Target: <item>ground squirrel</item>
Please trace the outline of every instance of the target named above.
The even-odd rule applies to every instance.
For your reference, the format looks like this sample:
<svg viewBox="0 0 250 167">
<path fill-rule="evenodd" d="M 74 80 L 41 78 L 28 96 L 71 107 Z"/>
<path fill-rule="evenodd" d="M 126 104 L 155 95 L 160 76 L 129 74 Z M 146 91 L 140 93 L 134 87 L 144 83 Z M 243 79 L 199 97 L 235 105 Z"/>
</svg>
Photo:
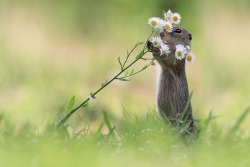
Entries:
<svg viewBox="0 0 250 167">
<path fill-rule="evenodd" d="M 159 34 L 163 43 L 169 46 L 170 53 L 167 55 L 161 55 L 159 48 L 155 48 L 149 40 L 147 43 L 147 45 L 150 51 L 152 51 L 153 55 L 159 63 L 159 72 L 157 80 L 157 99 L 156 97 L 157 105 L 157 109 L 161 116 L 164 114 L 167 118 L 178 118 L 184 110 L 188 100 L 189 96 L 188 85 L 186 77 L 185 68 L 185 59 L 173 61 L 173 59 L 169 59 L 170 55 L 174 55 L 176 50 L 175 46 L 179 44 L 190 47 L 192 38 L 192 36 L 185 28 L 178 26 L 174 26 L 172 32 L 167 32 L 166 30 L 162 30 Z M 193 124 L 192 109 L 191 105 L 190 103 L 186 112 L 186 116 L 188 116 L 189 126 L 190 129 L 193 129 L 194 123 Z M 176 125 L 176 121 L 171 121 L 173 125 Z"/>
</svg>

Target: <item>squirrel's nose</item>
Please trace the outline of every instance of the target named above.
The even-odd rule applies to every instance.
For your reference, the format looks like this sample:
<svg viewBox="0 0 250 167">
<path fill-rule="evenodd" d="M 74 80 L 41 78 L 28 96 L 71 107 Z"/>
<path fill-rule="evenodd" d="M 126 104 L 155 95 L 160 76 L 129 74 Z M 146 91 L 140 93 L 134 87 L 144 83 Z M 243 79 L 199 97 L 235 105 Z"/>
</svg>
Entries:
<svg viewBox="0 0 250 167">
<path fill-rule="evenodd" d="M 191 42 L 192 38 L 192 34 L 189 34 L 189 39 Z"/>
</svg>

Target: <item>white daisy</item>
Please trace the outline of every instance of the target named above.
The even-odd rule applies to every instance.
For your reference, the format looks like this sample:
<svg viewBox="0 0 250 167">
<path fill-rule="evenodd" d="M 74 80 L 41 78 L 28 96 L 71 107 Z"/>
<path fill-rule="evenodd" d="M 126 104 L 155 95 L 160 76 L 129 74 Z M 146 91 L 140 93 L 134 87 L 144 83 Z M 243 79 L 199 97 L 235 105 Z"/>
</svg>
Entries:
<svg viewBox="0 0 250 167">
<path fill-rule="evenodd" d="M 175 56 L 177 60 L 181 60 L 186 57 L 184 56 L 188 53 L 187 52 L 186 48 L 182 45 L 179 44 L 179 45 L 174 46 L 176 47 Z"/>
<path fill-rule="evenodd" d="M 160 47 L 162 43 L 162 41 L 160 37 L 152 37 L 150 40 L 153 44 L 154 47 Z"/>
<path fill-rule="evenodd" d="M 170 53 L 170 49 L 168 45 L 162 43 L 161 46 L 160 53 L 161 51 L 161 56 L 164 55 L 168 55 Z"/>
<path fill-rule="evenodd" d="M 176 13 L 174 13 L 171 18 L 171 23 L 175 24 L 179 24 L 181 20 L 181 18 L 180 14 Z"/>
<path fill-rule="evenodd" d="M 193 53 L 191 52 L 189 52 L 186 57 L 185 63 L 187 64 L 191 64 L 195 61 L 195 57 Z"/>
<path fill-rule="evenodd" d="M 191 49 L 189 45 L 186 46 L 187 50 L 190 50 Z"/>
<path fill-rule="evenodd" d="M 173 27 L 171 23 L 168 21 L 164 21 L 163 24 L 164 29 L 168 32 L 172 32 Z"/>
<path fill-rule="evenodd" d="M 150 19 L 149 17 L 148 24 L 150 25 L 154 28 L 162 28 L 162 22 L 163 20 L 157 17 L 151 17 Z"/>
<path fill-rule="evenodd" d="M 170 11 L 172 10 L 168 10 L 168 12 L 163 14 L 165 15 L 164 16 L 165 20 L 170 21 L 173 15 L 174 14 Z"/>
</svg>

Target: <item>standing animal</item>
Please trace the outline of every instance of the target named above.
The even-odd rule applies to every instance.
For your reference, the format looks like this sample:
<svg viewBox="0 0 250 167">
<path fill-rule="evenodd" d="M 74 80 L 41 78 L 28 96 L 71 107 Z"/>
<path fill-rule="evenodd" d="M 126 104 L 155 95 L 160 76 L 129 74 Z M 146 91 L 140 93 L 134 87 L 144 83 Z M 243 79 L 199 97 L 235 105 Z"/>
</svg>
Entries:
<svg viewBox="0 0 250 167">
<path fill-rule="evenodd" d="M 168 45 L 170 53 L 161 55 L 159 48 L 153 46 L 152 42 L 148 41 L 147 44 L 148 49 L 152 52 L 154 57 L 157 61 L 159 65 L 159 69 L 157 81 L 157 95 L 156 99 L 157 105 L 157 110 L 162 117 L 167 117 L 170 122 L 175 126 L 179 125 L 177 120 L 183 115 L 187 118 L 187 125 L 189 130 L 192 131 L 194 127 L 194 122 L 193 120 L 191 103 L 187 104 L 188 102 L 189 96 L 188 86 L 185 69 L 185 59 L 173 61 L 170 57 L 174 57 L 176 49 L 175 46 L 179 44 L 190 47 L 191 45 L 192 35 L 184 28 L 180 26 L 174 26 L 172 32 L 168 32 L 163 29 L 159 34 L 161 39 L 164 44 Z M 183 113 L 185 109 L 186 105 L 187 105 L 187 110 Z"/>
</svg>

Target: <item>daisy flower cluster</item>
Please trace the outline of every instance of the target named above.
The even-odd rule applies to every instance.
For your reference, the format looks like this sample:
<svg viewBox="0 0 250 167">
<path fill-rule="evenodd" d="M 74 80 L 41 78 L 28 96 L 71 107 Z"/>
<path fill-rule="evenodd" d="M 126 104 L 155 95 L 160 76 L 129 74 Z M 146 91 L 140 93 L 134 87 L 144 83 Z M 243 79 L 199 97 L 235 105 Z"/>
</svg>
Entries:
<svg viewBox="0 0 250 167">
<path fill-rule="evenodd" d="M 174 25 L 180 24 L 181 20 L 181 18 L 180 14 L 176 13 L 172 13 L 169 9 L 167 13 L 164 12 L 164 20 L 160 18 L 156 17 L 153 17 L 149 18 L 148 23 L 151 26 L 155 29 L 163 30 L 164 29 L 168 32 L 172 32 L 173 28 L 173 24 Z M 185 60 L 186 64 L 190 64 L 194 62 L 195 58 L 194 54 L 190 51 L 190 46 L 186 46 L 179 44 L 175 46 L 175 53 L 174 55 L 175 59 L 180 60 L 186 59 Z M 170 53 L 170 49 L 168 45 L 162 42 L 161 38 L 159 37 L 154 37 L 149 40 L 152 42 L 153 46 L 160 49 L 160 52 L 161 56 L 164 55 L 169 55 Z"/>
<path fill-rule="evenodd" d="M 186 47 L 183 45 L 179 45 L 181 44 L 174 46 L 176 47 L 175 56 L 176 59 L 179 60 L 185 59 L 186 64 L 191 64 L 195 61 L 195 57 L 193 53 L 190 50 L 190 46 L 186 46 Z"/>
<path fill-rule="evenodd" d="M 171 32 L 172 32 L 173 26 L 174 23 L 176 25 L 180 23 L 181 19 L 181 18 L 180 14 L 176 13 L 172 13 L 170 9 L 166 14 L 164 11 L 164 20 L 160 18 L 156 17 L 153 17 L 149 18 L 148 23 L 150 25 L 155 29 L 166 29 L 166 31 Z"/>
</svg>

